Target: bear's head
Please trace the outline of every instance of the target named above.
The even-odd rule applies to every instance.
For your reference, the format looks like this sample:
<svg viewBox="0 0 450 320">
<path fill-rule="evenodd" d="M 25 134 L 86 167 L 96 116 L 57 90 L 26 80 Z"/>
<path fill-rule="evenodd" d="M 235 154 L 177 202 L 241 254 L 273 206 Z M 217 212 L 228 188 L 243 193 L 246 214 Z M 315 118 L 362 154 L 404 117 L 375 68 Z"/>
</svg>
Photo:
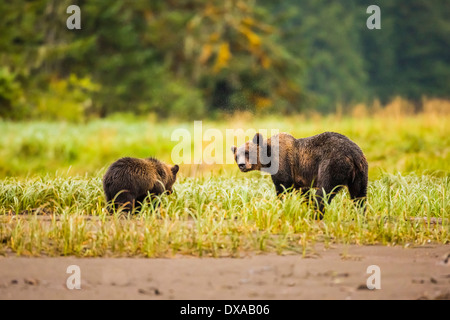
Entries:
<svg viewBox="0 0 450 320">
<path fill-rule="evenodd" d="M 234 154 L 235 160 L 241 172 L 246 172 L 254 170 L 262 170 L 262 169 L 270 166 L 271 160 L 271 148 L 267 141 L 264 141 L 262 134 L 256 133 L 254 137 L 251 141 L 247 141 L 246 143 L 239 147 L 234 146 L 230 149 Z"/>
<path fill-rule="evenodd" d="M 176 176 L 179 170 L 179 166 L 177 165 L 175 165 L 171 167 L 167 166 L 168 171 L 168 175 L 167 180 L 165 185 L 165 189 L 168 194 L 172 194 L 173 190 L 173 186 L 176 180 Z"/>
</svg>

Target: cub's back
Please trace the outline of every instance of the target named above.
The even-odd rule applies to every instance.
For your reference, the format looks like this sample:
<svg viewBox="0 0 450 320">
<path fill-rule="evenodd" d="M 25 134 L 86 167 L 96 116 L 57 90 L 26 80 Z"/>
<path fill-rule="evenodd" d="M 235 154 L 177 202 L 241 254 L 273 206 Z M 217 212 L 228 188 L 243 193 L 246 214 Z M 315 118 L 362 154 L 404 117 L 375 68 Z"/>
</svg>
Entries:
<svg viewBox="0 0 450 320">
<path fill-rule="evenodd" d="M 125 176 L 147 176 L 150 172 L 154 170 L 152 164 L 144 159 L 133 158 L 129 157 L 124 157 L 114 162 L 109 168 L 105 176 L 105 178 L 111 177 L 117 179 L 123 178 Z"/>
</svg>

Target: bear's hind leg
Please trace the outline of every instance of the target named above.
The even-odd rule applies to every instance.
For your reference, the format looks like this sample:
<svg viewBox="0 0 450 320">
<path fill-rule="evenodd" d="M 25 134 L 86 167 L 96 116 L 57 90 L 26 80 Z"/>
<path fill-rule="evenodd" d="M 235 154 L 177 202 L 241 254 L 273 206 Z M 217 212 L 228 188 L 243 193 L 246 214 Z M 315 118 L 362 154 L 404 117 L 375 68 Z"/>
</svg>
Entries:
<svg viewBox="0 0 450 320">
<path fill-rule="evenodd" d="M 367 183 L 368 183 L 367 179 L 363 176 L 357 176 L 353 182 L 353 183 L 349 184 L 348 187 L 351 199 L 356 203 L 359 209 L 363 209 L 363 213 L 365 213 L 366 207 L 365 203 L 367 195 Z"/>
<path fill-rule="evenodd" d="M 324 163 L 319 169 L 319 173 L 317 178 L 316 201 L 318 205 L 318 210 L 319 214 L 314 218 L 321 220 L 324 214 L 325 201 L 330 203 L 345 183 L 342 182 L 345 181 L 345 174 L 343 174 L 343 171 L 339 172 L 334 172 L 331 167 Z"/>
<path fill-rule="evenodd" d="M 324 186 L 320 187 L 320 185 L 315 194 L 316 199 L 318 214 L 315 215 L 315 219 L 320 220 L 322 220 L 325 212 L 325 202 L 330 203 L 342 187 L 340 186 L 333 187 L 329 186 Z"/>
<path fill-rule="evenodd" d="M 132 212 L 135 208 L 136 204 L 136 200 L 134 196 L 129 192 L 123 192 L 119 194 L 118 194 L 114 200 L 114 206 L 115 210 L 119 210 L 120 206 L 121 207 L 123 208 L 123 212 L 128 213 Z"/>
</svg>

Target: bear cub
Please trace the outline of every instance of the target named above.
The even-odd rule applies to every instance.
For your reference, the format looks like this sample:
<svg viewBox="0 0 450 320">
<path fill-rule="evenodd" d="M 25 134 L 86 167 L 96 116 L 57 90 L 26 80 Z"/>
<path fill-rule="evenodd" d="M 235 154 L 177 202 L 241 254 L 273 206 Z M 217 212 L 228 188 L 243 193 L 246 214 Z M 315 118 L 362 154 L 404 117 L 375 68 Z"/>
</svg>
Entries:
<svg viewBox="0 0 450 320">
<path fill-rule="evenodd" d="M 324 212 L 324 194 L 330 202 L 338 191 L 344 186 L 348 188 L 351 198 L 365 208 L 364 203 L 367 194 L 368 176 L 368 163 L 360 147 L 344 135 L 333 132 L 326 132 L 310 137 L 297 139 L 286 133 L 281 133 L 265 140 L 261 134 L 257 133 L 252 140 L 247 142 L 239 148 L 233 146 L 232 151 L 239 169 L 243 172 L 258 170 L 270 173 L 278 196 L 287 189 L 300 190 L 303 194 L 312 188 L 316 189 L 316 196 L 319 214 L 315 217 L 322 220 Z"/>
<path fill-rule="evenodd" d="M 126 157 L 118 160 L 111 165 L 106 172 L 103 178 L 103 187 L 107 203 L 109 204 L 110 212 L 123 206 L 124 211 L 129 212 L 140 207 L 140 202 L 141 204 L 150 193 L 153 196 L 158 196 L 165 193 L 171 194 L 173 185 L 176 180 L 176 175 L 179 170 L 179 165 L 170 166 L 154 158 L 139 159 L 137 158 Z"/>
</svg>

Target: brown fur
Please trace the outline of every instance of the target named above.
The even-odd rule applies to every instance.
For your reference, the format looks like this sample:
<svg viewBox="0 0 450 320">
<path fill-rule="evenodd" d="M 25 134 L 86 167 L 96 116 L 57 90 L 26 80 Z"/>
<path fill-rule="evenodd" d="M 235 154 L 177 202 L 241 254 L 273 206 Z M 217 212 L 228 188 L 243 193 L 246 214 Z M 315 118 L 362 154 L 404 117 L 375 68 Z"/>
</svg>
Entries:
<svg viewBox="0 0 450 320">
<path fill-rule="evenodd" d="M 176 179 L 176 175 L 179 169 L 178 165 L 170 166 L 154 158 L 139 159 L 135 158 L 126 157 L 118 160 L 109 167 L 103 178 L 103 186 L 107 202 L 111 205 L 111 209 L 117 208 L 122 205 L 127 212 L 139 207 L 139 203 L 142 203 L 149 194 L 156 196 L 166 193 L 170 194 Z"/>
<path fill-rule="evenodd" d="M 256 134 L 254 138 L 239 148 L 232 147 L 236 161 L 243 172 L 254 170 L 269 171 L 278 195 L 282 194 L 287 189 L 307 192 L 311 187 L 317 190 L 319 218 L 323 218 L 324 208 L 324 193 L 330 202 L 342 186 L 347 186 L 352 200 L 358 200 L 362 206 L 367 194 L 368 174 L 368 163 L 361 149 L 353 142 L 342 134 L 331 132 L 326 132 L 321 134 L 301 139 L 297 139 L 286 133 L 281 133 L 264 141 L 261 134 Z M 251 152 L 256 154 L 256 163 L 249 160 Z M 269 156 L 270 162 L 264 165 L 260 160 Z M 278 145 L 272 142 L 273 138 L 278 140 Z"/>
</svg>

